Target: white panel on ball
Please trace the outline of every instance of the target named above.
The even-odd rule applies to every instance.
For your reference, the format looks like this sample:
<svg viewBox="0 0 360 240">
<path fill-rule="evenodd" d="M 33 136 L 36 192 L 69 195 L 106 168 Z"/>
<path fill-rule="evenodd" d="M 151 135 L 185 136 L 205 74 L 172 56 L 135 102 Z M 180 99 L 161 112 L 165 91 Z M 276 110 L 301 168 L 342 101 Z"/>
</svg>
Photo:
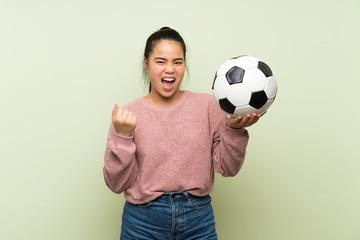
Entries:
<svg viewBox="0 0 360 240">
<path fill-rule="evenodd" d="M 230 89 L 230 86 L 227 81 L 225 77 L 225 76 L 221 76 L 223 75 L 217 77 L 217 81 L 214 84 L 214 89 L 216 89 L 216 93 L 214 90 L 213 93 L 218 99 L 226 98 Z"/>
<path fill-rule="evenodd" d="M 266 81 L 266 78 L 264 74 L 256 68 L 251 68 L 253 69 L 247 69 L 245 70 L 245 74 L 243 80 L 243 84 L 244 84 L 253 92 L 260 91 L 264 89 Z"/>
<path fill-rule="evenodd" d="M 276 81 L 274 77 L 268 77 L 266 80 L 265 91 L 269 99 L 274 99 L 276 95 L 277 91 L 277 86 Z"/>
<path fill-rule="evenodd" d="M 249 105 L 247 105 L 243 107 L 237 107 L 235 110 L 234 114 L 231 115 L 233 116 L 245 116 L 247 114 L 252 113 L 256 113 L 257 111 L 257 110 Z"/>
<path fill-rule="evenodd" d="M 239 57 L 238 57 L 235 62 L 236 65 L 244 69 L 244 70 L 247 69 L 252 68 L 256 68 L 259 60 L 256 58 L 252 56 L 245 56 L 247 55 Z"/>
<path fill-rule="evenodd" d="M 251 96 L 251 91 L 243 84 L 233 84 L 235 85 L 231 85 L 227 93 L 227 99 L 235 106 L 244 106 L 248 104 Z"/>
</svg>

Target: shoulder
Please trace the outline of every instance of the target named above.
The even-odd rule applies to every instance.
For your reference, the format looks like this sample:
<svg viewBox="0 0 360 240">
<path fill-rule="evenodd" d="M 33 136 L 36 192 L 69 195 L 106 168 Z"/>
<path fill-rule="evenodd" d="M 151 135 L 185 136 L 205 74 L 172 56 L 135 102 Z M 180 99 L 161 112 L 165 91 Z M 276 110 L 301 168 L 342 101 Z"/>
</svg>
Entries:
<svg viewBox="0 0 360 240">
<path fill-rule="evenodd" d="M 187 92 L 187 101 L 190 102 L 193 107 L 207 112 L 207 114 L 212 120 L 217 121 L 220 119 L 222 119 L 227 116 L 226 115 L 221 109 L 213 95 L 208 93 L 196 93 L 188 91 Z"/>
<path fill-rule="evenodd" d="M 216 101 L 212 94 L 206 93 L 197 93 L 189 91 L 186 91 L 186 95 L 188 100 L 195 101 L 199 103 L 213 104 L 217 102 Z"/>
<path fill-rule="evenodd" d="M 134 111 L 140 108 L 140 109 L 144 107 L 144 102 L 142 101 L 144 101 L 143 97 L 139 97 L 141 98 L 138 98 L 124 105 L 123 108 L 125 108 L 129 110 Z"/>
<path fill-rule="evenodd" d="M 203 104 L 207 105 L 210 109 L 215 110 L 221 110 L 215 98 L 212 94 L 206 93 L 196 93 L 188 91 L 189 99 L 196 102 L 200 104 L 200 103 Z"/>
</svg>

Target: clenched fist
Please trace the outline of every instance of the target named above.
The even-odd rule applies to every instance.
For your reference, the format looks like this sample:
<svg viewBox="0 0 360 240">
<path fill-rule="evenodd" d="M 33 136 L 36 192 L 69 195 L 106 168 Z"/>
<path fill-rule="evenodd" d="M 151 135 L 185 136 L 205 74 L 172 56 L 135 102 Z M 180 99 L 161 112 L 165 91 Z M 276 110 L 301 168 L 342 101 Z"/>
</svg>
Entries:
<svg viewBox="0 0 360 240">
<path fill-rule="evenodd" d="M 126 109 L 119 108 L 119 107 L 116 103 L 112 113 L 112 120 L 115 130 L 116 133 L 123 136 L 130 137 L 135 129 L 137 124 L 137 120 L 135 115 L 130 111 Z"/>
</svg>

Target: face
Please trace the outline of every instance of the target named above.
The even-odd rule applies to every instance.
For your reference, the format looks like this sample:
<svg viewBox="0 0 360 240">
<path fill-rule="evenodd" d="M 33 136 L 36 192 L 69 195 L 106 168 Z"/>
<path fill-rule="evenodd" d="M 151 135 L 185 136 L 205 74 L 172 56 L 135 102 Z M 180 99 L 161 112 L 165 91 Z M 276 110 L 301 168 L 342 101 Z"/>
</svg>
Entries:
<svg viewBox="0 0 360 240">
<path fill-rule="evenodd" d="M 157 43 L 156 43 L 148 59 L 144 59 L 144 65 L 146 72 L 147 72 L 151 82 L 151 90 L 150 95 L 155 99 L 170 100 L 176 98 L 179 92 L 179 88 L 183 78 L 185 70 L 185 63 L 183 51 L 181 44 L 175 41 L 167 40 L 161 40 Z"/>
</svg>

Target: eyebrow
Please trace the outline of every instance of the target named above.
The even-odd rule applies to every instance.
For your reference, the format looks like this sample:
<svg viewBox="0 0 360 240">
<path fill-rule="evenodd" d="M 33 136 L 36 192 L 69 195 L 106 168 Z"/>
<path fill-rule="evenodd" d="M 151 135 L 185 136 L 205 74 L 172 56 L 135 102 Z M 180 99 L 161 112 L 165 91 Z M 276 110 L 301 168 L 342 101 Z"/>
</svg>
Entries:
<svg viewBox="0 0 360 240">
<path fill-rule="evenodd" d="M 166 58 L 160 57 L 156 57 L 153 59 L 158 60 L 168 60 Z M 184 61 L 184 59 L 182 58 L 176 58 L 172 61 L 180 61 L 178 60 Z"/>
</svg>

